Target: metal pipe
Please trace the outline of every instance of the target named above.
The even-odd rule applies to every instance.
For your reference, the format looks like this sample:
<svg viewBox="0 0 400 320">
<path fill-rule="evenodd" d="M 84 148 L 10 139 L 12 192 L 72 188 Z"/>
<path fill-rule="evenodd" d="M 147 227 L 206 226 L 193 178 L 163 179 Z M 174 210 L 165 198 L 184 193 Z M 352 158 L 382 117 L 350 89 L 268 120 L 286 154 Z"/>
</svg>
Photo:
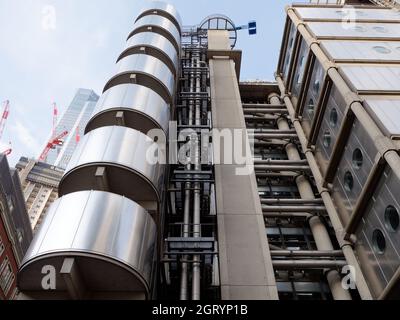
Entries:
<svg viewBox="0 0 400 320">
<path fill-rule="evenodd" d="M 327 230 L 320 217 L 314 216 L 309 219 L 310 228 L 312 233 L 318 250 L 321 251 L 333 251 L 333 246 Z M 329 278 L 332 280 L 329 284 L 334 300 L 351 300 L 351 294 L 341 286 L 340 277 L 337 270 L 333 270 L 328 273 L 336 273 Z M 315 199 L 315 195 L 308 179 L 304 176 L 300 176 L 295 180 L 298 187 L 301 198 L 306 199 Z M 290 160 L 300 160 L 301 158 L 297 146 L 292 143 L 286 145 L 285 149 Z M 277 123 L 280 130 L 289 130 L 290 128 L 287 120 L 283 118 L 280 118 Z M 274 95 L 269 98 L 272 103 L 280 102 L 280 98 L 276 95 Z"/>
<path fill-rule="evenodd" d="M 294 178 L 298 176 L 298 174 L 294 172 L 270 172 L 268 173 L 256 172 L 256 177 L 264 178 L 269 177 L 283 177 Z"/>
<path fill-rule="evenodd" d="M 303 165 L 308 164 L 307 160 L 274 160 L 268 159 L 266 160 L 254 160 L 254 164 L 259 165 L 265 164 L 274 165 L 289 165 L 287 166 L 294 165 Z"/>
<path fill-rule="evenodd" d="M 277 108 L 286 110 L 286 108 L 285 104 L 259 104 L 243 103 L 243 108 L 254 108 L 273 109 Z"/>
<path fill-rule="evenodd" d="M 194 201 L 194 215 L 193 219 L 194 223 L 193 230 L 193 236 L 198 239 L 201 235 L 201 214 L 200 205 L 201 207 L 200 196 L 201 196 L 200 191 L 201 186 L 199 182 L 195 182 Z M 201 262 L 201 258 L 198 254 L 193 257 L 194 262 L 192 266 L 192 300 L 200 300 L 200 294 L 201 288 L 200 289 Z M 201 171 L 200 156 L 200 144 L 199 137 L 196 136 L 195 164 L 195 171 Z M 201 126 L 201 101 L 196 101 L 195 108 L 195 126 Z M 196 77 L 195 89 L 197 93 L 201 93 L 201 85 L 199 76 Z M 198 54 L 196 54 L 196 58 L 193 61 L 197 67 L 200 62 L 200 58 Z"/>
<path fill-rule="evenodd" d="M 271 250 L 271 256 L 282 256 L 303 257 L 343 257 L 343 253 L 342 250 L 322 251 L 316 251 L 296 250 Z"/>
<path fill-rule="evenodd" d="M 191 182 L 186 182 L 185 185 L 184 215 L 183 236 L 185 238 L 189 237 L 190 233 L 190 210 L 191 194 L 192 186 Z M 182 260 L 183 260 L 181 267 L 181 277 L 180 296 L 180 300 L 189 300 L 188 289 L 188 282 L 189 266 L 187 262 L 189 257 L 185 255 Z M 189 100 L 188 121 L 188 125 L 193 125 L 193 100 Z M 190 156 L 187 159 L 186 171 L 191 172 L 192 168 Z M 191 90 L 193 89 L 193 80 L 194 79 L 190 78 L 189 83 Z M 187 177 L 190 178 L 190 176 Z"/>
<path fill-rule="evenodd" d="M 289 212 L 272 212 L 274 213 L 268 212 L 263 212 L 263 216 L 266 218 L 306 218 L 304 219 L 310 218 L 314 215 L 311 214 L 306 212 L 299 212 L 295 213 Z"/>
<path fill-rule="evenodd" d="M 332 225 L 335 231 L 337 239 L 343 251 L 348 264 L 354 267 L 357 275 L 356 280 L 355 278 L 357 288 L 362 299 L 367 300 L 371 300 L 372 296 L 366 281 L 350 243 L 343 238 L 344 230 L 338 214 L 328 191 L 324 187 L 321 173 L 315 159 L 314 155 L 308 147 L 308 143 L 303 130 L 299 121 L 296 117 L 295 110 L 289 97 L 285 93 L 285 86 L 281 77 L 277 75 L 276 78 L 279 88 L 289 112 L 290 118 L 298 134 L 300 143 L 308 161 L 316 183 L 318 190 L 325 205 Z"/>
<path fill-rule="evenodd" d="M 267 133 L 256 133 L 253 135 L 250 136 L 256 139 L 288 139 L 297 138 L 297 136 L 295 133 L 287 134 L 283 134 L 275 133 L 277 134 Z"/>
<path fill-rule="evenodd" d="M 274 171 L 309 171 L 310 169 L 310 167 L 305 165 L 292 165 L 288 166 L 280 165 L 256 165 L 253 167 L 257 170 Z"/>
<path fill-rule="evenodd" d="M 276 198 L 278 199 L 261 199 L 261 203 L 264 204 L 301 204 L 299 205 L 306 204 L 319 204 L 323 203 L 322 200 L 323 199 L 282 199 Z"/>
<path fill-rule="evenodd" d="M 296 131 L 292 129 L 286 130 L 268 129 L 258 128 L 254 130 L 254 134 L 289 134 L 295 134 L 296 132 Z"/>
<path fill-rule="evenodd" d="M 260 108 L 245 108 L 247 109 L 243 109 L 243 113 L 246 114 L 256 114 L 258 113 L 263 114 L 276 113 L 280 113 L 284 114 L 287 113 L 287 109 L 279 109 L 275 108 L 275 109 L 270 108 L 272 109 L 264 108 L 266 109 Z"/>
<path fill-rule="evenodd" d="M 273 260 L 272 263 L 274 268 L 279 269 L 286 269 L 284 270 L 291 269 L 326 269 L 342 267 L 348 264 L 345 260 Z M 338 287 L 334 289 L 339 289 Z"/>
<path fill-rule="evenodd" d="M 297 206 L 283 206 L 285 205 L 280 206 L 264 205 L 262 207 L 263 212 L 314 212 L 325 212 L 326 208 L 323 206 L 303 206 L 305 205 Z"/>
</svg>

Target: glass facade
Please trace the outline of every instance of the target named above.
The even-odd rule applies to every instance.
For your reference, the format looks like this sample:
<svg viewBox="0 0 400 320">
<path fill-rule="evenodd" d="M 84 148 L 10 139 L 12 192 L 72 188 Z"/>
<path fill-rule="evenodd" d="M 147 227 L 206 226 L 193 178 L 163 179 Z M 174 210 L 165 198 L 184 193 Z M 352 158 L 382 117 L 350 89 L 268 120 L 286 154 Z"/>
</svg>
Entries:
<svg viewBox="0 0 400 320">
<path fill-rule="evenodd" d="M 57 146 L 53 149 L 49 151 L 46 161 L 46 163 L 65 169 L 67 166 L 75 149 L 79 143 L 80 138 L 84 135 L 85 128 L 93 112 L 99 97 L 93 90 L 85 89 L 78 89 L 76 94 L 70 105 L 67 109 L 58 125 L 57 124 L 56 133 L 57 135 L 61 134 L 65 131 L 68 131 L 68 135 L 63 138 L 64 142 L 62 146 Z"/>
</svg>

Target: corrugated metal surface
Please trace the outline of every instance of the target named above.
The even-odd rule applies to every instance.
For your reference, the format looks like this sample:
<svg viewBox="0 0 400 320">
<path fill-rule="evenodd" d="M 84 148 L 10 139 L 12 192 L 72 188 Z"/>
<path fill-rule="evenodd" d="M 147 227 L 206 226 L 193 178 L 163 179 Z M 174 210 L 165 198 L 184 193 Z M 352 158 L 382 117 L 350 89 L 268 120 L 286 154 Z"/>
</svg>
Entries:
<svg viewBox="0 0 400 320">
<path fill-rule="evenodd" d="M 395 137 L 400 138 L 400 97 L 394 99 L 382 99 L 376 98 L 372 99 L 370 98 L 365 100 L 365 106 L 372 117 L 376 122 L 384 133 L 391 137 Z"/>
<path fill-rule="evenodd" d="M 387 23 L 355 23 L 352 25 L 348 25 L 344 23 L 340 22 L 310 22 L 306 25 L 316 38 L 352 38 L 365 39 L 369 38 L 376 39 L 387 38 L 400 40 L 400 23 L 393 24 Z"/>
<path fill-rule="evenodd" d="M 295 8 L 297 14 L 304 20 L 310 20 L 308 19 L 317 20 L 344 20 L 348 19 L 355 20 L 373 20 L 400 21 L 400 12 L 393 10 L 381 8 L 382 9 L 366 9 L 346 7 L 344 8 L 324 8 L 322 11 L 321 8 L 304 8 Z"/>
<path fill-rule="evenodd" d="M 380 41 L 354 41 L 332 40 L 325 40 L 321 42 L 322 49 L 335 61 L 352 60 L 365 61 L 369 60 L 380 61 L 400 61 L 400 42 Z"/>
<path fill-rule="evenodd" d="M 390 66 L 368 65 L 341 65 L 339 71 L 352 88 L 360 93 L 369 93 L 366 91 L 393 92 L 400 92 L 400 66 Z"/>
</svg>

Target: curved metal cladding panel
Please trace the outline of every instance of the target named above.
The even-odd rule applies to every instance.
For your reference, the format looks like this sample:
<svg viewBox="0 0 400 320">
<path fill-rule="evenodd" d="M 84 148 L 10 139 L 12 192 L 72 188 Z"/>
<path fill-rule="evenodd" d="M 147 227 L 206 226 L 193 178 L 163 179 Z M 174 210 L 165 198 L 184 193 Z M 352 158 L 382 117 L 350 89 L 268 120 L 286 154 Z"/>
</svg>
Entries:
<svg viewBox="0 0 400 320">
<path fill-rule="evenodd" d="M 174 94 L 175 82 L 174 76 L 165 63 L 155 57 L 144 54 L 134 54 L 121 59 L 117 64 L 117 70 L 116 75 L 109 80 L 104 89 L 103 93 L 110 88 L 117 85 L 127 83 L 134 83 L 142 85 L 152 89 L 160 95 L 167 103 L 171 103 Z"/>
<path fill-rule="evenodd" d="M 118 59 L 118 61 L 125 57 L 136 53 L 147 54 L 155 57 L 159 59 L 165 63 L 171 71 L 176 76 L 178 71 L 179 65 L 179 59 L 178 54 L 172 43 L 168 39 L 161 35 L 153 32 L 142 32 L 132 36 L 128 41 L 126 48 L 122 53 Z"/>
<path fill-rule="evenodd" d="M 170 4 L 160 1 L 152 1 L 147 8 L 144 8 L 139 15 L 136 21 L 140 19 L 142 17 L 148 15 L 155 14 L 163 16 L 170 19 L 177 27 L 180 31 L 182 28 L 182 20 L 178 12 L 174 6 Z"/>
<path fill-rule="evenodd" d="M 159 203 L 164 171 L 164 166 L 151 158 L 147 159 L 147 152 L 152 155 L 161 153 L 154 141 L 139 131 L 124 127 L 114 126 L 98 128 L 86 134 L 78 146 L 60 183 L 59 190 L 60 196 L 79 191 L 88 190 L 103 190 L 122 195 L 134 201 L 155 201 Z M 106 168 L 105 175 L 96 176 L 96 171 L 102 167 Z"/>
<path fill-rule="evenodd" d="M 148 15 L 140 18 L 134 25 L 133 30 L 128 37 L 129 40 L 134 34 L 142 32 L 153 32 L 158 33 L 164 36 L 172 42 L 175 48 L 178 53 L 180 52 L 181 40 L 180 33 L 178 29 L 173 22 L 167 18 L 161 16 L 155 15 Z"/>
<path fill-rule="evenodd" d="M 148 297 L 154 258 L 156 238 L 156 224 L 148 213 L 136 203 L 126 198 L 111 193 L 95 191 L 86 191 L 69 194 L 59 199 L 51 206 L 42 226 L 41 226 L 22 263 L 18 278 L 19 288 L 23 291 L 42 291 L 42 268 L 49 265 L 54 267 L 57 273 L 56 284 L 56 291 L 67 291 L 66 285 L 60 273 L 64 258 L 75 258 L 79 272 L 84 281 L 86 290 L 90 292 L 102 291 L 135 292 L 144 292 Z"/>
<path fill-rule="evenodd" d="M 153 129 L 161 129 L 167 134 L 170 114 L 170 107 L 162 98 L 162 97 L 152 90 L 144 86 L 133 84 L 122 84 L 111 88 L 104 93 L 98 102 L 93 116 L 86 126 L 85 134 L 98 128 L 107 126 L 120 125 L 134 129 L 146 134 Z M 117 113 L 123 111 L 123 122 L 118 118 Z"/>
</svg>

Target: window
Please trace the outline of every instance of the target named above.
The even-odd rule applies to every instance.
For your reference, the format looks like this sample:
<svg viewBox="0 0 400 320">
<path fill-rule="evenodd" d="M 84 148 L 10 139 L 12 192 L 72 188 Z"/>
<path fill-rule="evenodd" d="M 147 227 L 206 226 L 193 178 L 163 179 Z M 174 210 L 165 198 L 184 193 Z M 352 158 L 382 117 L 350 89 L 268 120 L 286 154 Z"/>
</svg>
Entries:
<svg viewBox="0 0 400 320">
<path fill-rule="evenodd" d="M 354 26 L 352 29 L 357 32 L 366 32 L 366 28 L 361 26 Z"/>
<path fill-rule="evenodd" d="M 305 65 L 305 56 L 304 54 L 301 58 L 299 68 L 299 73 L 298 73 L 296 81 L 297 85 L 301 84 L 302 80 L 302 76 L 304 71 Z"/>
<path fill-rule="evenodd" d="M 329 120 L 330 125 L 332 128 L 336 128 L 338 120 L 338 114 L 336 109 L 334 108 L 333 108 L 330 113 L 330 122 Z"/>
<path fill-rule="evenodd" d="M 321 87 L 321 83 L 324 77 L 324 71 L 320 64 L 317 62 L 316 61 L 315 72 L 315 78 L 314 82 L 312 86 L 314 94 L 317 96 L 319 96 Z"/>
<path fill-rule="evenodd" d="M 313 99 L 311 98 L 308 103 L 307 107 L 307 111 L 309 115 L 310 118 L 313 118 L 314 116 L 315 108 L 315 104 Z"/>
<path fill-rule="evenodd" d="M 391 53 L 391 50 L 386 47 L 382 46 L 374 46 L 373 49 L 374 50 L 379 53 L 383 54 L 387 54 Z"/>
<path fill-rule="evenodd" d="M 19 228 L 17 230 L 17 237 L 20 244 L 23 242 L 24 238 L 24 233 L 23 229 Z"/>
<path fill-rule="evenodd" d="M 386 229 L 390 232 L 395 232 L 398 230 L 400 223 L 400 219 L 399 214 L 397 210 L 394 206 L 391 205 L 386 208 L 384 217 Z"/>
<path fill-rule="evenodd" d="M 352 161 L 354 169 L 360 169 L 362 167 L 363 161 L 363 155 L 361 150 L 357 148 L 357 149 L 354 150 L 353 155 Z"/>
<path fill-rule="evenodd" d="M 352 175 L 351 172 L 347 171 L 344 176 L 344 186 L 346 191 L 352 191 L 352 190 L 354 186 L 354 180 Z"/>
<path fill-rule="evenodd" d="M 375 26 L 374 25 L 373 30 L 380 33 L 386 33 L 388 32 L 387 28 L 386 28 L 382 26 Z"/>
<path fill-rule="evenodd" d="M 313 84 L 313 90 L 315 94 L 318 94 L 320 89 L 320 79 L 316 79 Z"/>
<path fill-rule="evenodd" d="M 381 255 L 384 254 L 386 247 L 386 240 L 384 235 L 382 231 L 378 229 L 377 229 L 373 232 L 372 239 L 373 248 L 376 253 Z"/>
<path fill-rule="evenodd" d="M 9 262 L 8 257 L 4 260 L 4 267 L 2 263 L 2 268 L 0 272 L 0 286 L 5 295 L 7 295 L 12 283 L 15 278 L 11 265 Z"/>
<path fill-rule="evenodd" d="M 323 139 L 323 145 L 327 148 L 329 148 L 330 147 L 332 142 L 331 135 L 329 131 L 325 131 Z"/>
</svg>

